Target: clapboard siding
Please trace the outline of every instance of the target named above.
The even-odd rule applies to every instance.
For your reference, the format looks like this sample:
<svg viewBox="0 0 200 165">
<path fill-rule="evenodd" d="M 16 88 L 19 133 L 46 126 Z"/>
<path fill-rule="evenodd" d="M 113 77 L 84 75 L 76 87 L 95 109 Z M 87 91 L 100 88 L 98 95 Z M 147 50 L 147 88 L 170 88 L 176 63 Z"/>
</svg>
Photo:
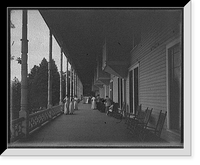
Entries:
<svg viewBox="0 0 200 165">
<path fill-rule="evenodd" d="M 146 79 L 142 79 L 141 78 L 140 83 L 141 86 L 145 85 L 152 86 L 150 85 L 154 86 L 157 85 L 155 86 L 160 85 L 161 85 L 161 84 L 165 86 L 166 84 L 166 78 L 163 74 L 162 77 L 158 77 L 160 78 L 153 81 L 152 83 L 151 79 L 144 77 Z M 151 82 L 147 82 L 150 81 L 151 81 Z"/>
<path fill-rule="evenodd" d="M 114 76 L 113 79 L 113 101 L 117 103 L 118 103 L 118 77 Z"/>
<path fill-rule="evenodd" d="M 181 34 L 180 23 L 181 14 L 177 12 L 163 12 L 155 11 L 154 13 L 144 18 L 141 24 L 141 41 L 133 51 L 132 49 L 131 56 L 130 61 L 131 61 L 130 65 L 134 65 L 138 60 L 140 64 L 139 67 L 139 104 L 142 104 L 142 109 L 146 109 L 146 107 L 153 108 L 153 111 L 151 120 L 151 124 L 154 124 L 158 117 L 160 110 L 167 111 L 167 93 L 166 88 L 167 84 L 166 71 L 166 44 L 167 44 L 177 38 Z M 127 86 L 126 88 L 129 92 L 128 76 L 127 79 Z M 129 100 L 129 94 L 127 94 L 127 100 Z M 166 128 L 166 121 L 164 126 Z"/>
<path fill-rule="evenodd" d="M 163 66 L 163 68 L 159 67 L 155 67 L 154 69 L 146 70 L 146 72 L 141 73 L 141 80 L 145 79 L 144 80 L 152 79 L 153 78 L 156 82 L 156 78 L 162 78 L 163 75 L 164 77 L 163 72 L 167 71 L 166 70 Z M 152 67 L 154 67 L 153 65 Z"/>
<path fill-rule="evenodd" d="M 159 13 L 161 14 L 156 14 L 153 16 L 157 18 L 153 19 L 148 19 L 148 15 L 147 18 L 145 20 L 144 25 L 140 28 L 142 28 L 141 38 L 141 42 L 140 43 L 137 47 L 137 53 L 135 52 L 134 58 L 131 59 L 133 60 L 132 63 L 134 63 L 139 57 L 140 59 L 151 51 L 152 46 L 153 46 L 158 43 L 160 45 L 164 44 L 167 40 L 176 35 L 180 35 L 180 26 L 177 20 L 181 16 L 174 15 L 171 13 L 166 14 L 164 13 Z"/>
<path fill-rule="evenodd" d="M 127 75 L 126 82 L 126 108 L 127 112 L 130 112 L 129 105 L 130 104 L 129 97 L 129 75 Z"/>
<path fill-rule="evenodd" d="M 145 57 L 145 61 L 143 61 L 144 66 L 146 64 L 150 65 L 148 64 L 151 64 L 151 62 L 155 62 L 157 59 L 164 58 L 161 54 L 165 54 L 165 49 L 159 49 L 157 50 L 158 49 L 151 51 L 148 56 Z M 152 56 L 155 58 L 150 57 Z M 141 57 L 140 59 L 142 59 Z"/>
</svg>

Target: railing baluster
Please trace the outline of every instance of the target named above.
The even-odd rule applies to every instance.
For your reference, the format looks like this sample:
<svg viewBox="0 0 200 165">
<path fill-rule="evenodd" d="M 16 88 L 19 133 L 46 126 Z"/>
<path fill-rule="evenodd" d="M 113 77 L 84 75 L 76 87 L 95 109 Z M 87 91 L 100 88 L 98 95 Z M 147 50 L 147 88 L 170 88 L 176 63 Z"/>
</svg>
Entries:
<svg viewBox="0 0 200 165">
<path fill-rule="evenodd" d="M 33 114 L 30 114 L 29 119 L 29 123 L 28 121 L 29 127 L 29 133 L 31 133 L 35 130 L 40 127 L 45 123 L 50 121 L 60 115 L 62 112 L 63 105 L 60 105 L 44 110 L 41 111 Z M 22 122 L 26 119 L 23 117 L 16 119 L 12 121 L 11 139 L 11 142 L 13 142 L 20 139 L 23 135 L 22 128 Z"/>
<path fill-rule="evenodd" d="M 22 127 L 22 122 L 26 119 L 23 117 L 16 119 L 12 121 L 12 125 L 11 136 L 11 142 L 15 141 L 22 137 L 23 136 L 22 129 L 23 125 Z"/>
</svg>

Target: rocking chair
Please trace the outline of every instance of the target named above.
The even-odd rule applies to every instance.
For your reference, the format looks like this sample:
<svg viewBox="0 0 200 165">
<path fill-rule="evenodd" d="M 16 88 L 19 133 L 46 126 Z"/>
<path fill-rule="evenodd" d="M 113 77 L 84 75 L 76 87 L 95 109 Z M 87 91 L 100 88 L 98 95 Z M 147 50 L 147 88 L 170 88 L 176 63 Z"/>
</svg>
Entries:
<svg viewBox="0 0 200 165">
<path fill-rule="evenodd" d="M 131 120 L 133 120 L 137 118 L 142 118 L 142 111 L 141 113 L 142 109 L 142 105 L 141 104 L 139 105 L 138 106 L 135 114 L 127 113 L 126 115 L 126 119 L 125 124 L 127 124 L 127 128 L 129 128 L 131 123 Z"/>
<path fill-rule="evenodd" d="M 144 118 L 136 118 L 132 121 L 131 126 L 130 132 L 133 134 L 135 133 L 136 136 L 136 132 L 139 128 L 139 130 L 142 128 L 146 128 L 146 127 L 148 124 L 149 120 L 151 116 L 151 114 L 153 110 L 153 107 L 152 109 L 148 109 L 148 106 L 146 110 L 145 109 L 145 114 Z"/>
<path fill-rule="evenodd" d="M 149 136 L 154 135 L 154 139 L 157 138 L 157 139 L 160 138 L 163 127 L 167 113 L 168 112 L 162 112 L 162 109 L 159 114 L 159 116 L 155 127 L 147 126 L 143 127 L 141 131 L 140 132 L 139 139 L 140 141 L 144 141 L 145 138 Z"/>
</svg>

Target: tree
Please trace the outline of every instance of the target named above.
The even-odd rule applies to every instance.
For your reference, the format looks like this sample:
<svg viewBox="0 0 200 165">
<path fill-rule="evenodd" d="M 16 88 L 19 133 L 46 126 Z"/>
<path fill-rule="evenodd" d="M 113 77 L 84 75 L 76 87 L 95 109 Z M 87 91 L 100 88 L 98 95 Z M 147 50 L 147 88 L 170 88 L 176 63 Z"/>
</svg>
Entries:
<svg viewBox="0 0 200 165">
<path fill-rule="evenodd" d="M 35 84 L 34 84 L 37 73 L 38 75 L 39 69 L 40 67 L 36 65 L 34 65 L 34 66 L 31 70 L 31 71 L 28 75 L 28 107 L 30 114 L 32 110 L 33 109 L 37 108 L 37 104 L 38 104 L 36 100 L 37 100 L 37 98 L 35 90 L 36 90 L 35 88 Z"/>
<path fill-rule="evenodd" d="M 29 91 L 29 104 L 28 102 L 30 112 L 34 110 L 35 109 L 39 109 L 40 107 L 45 108 L 47 107 L 48 99 L 48 63 L 46 59 L 44 57 L 43 59 L 39 65 L 40 66 L 36 66 L 36 65 L 32 68 L 30 73 L 28 77 Z M 59 103 L 60 91 L 60 82 L 58 70 L 54 60 L 52 59 L 51 71 L 52 77 L 52 105 L 55 105 Z"/>
<path fill-rule="evenodd" d="M 36 75 L 37 75 L 39 68 L 39 66 L 35 65 L 34 66 L 31 70 L 31 71 L 28 75 L 28 79 L 31 80 L 33 80 Z"/>
<path fill-rule="evenodd" d="M 66 96 L 66 74 L 62 73 L 62 101 Z"/>
<path fill-rule="evenodd" d="M 32 96 L 31 103 L 32 104 L 31 108 L 34 109 L 39 109 L 41 107 L 46 107 L 47 103 L 48 95 L 48 63 L 46 59 L 44 58 L 43 58 L 33 79 L 32 83 L 32 87 L 30 93 L 31 93 L 30 96 Z M 34 71 L 33 72 L 34 74 Z"/>
<path fill-rule="evenodd" d="M 60 76 L 56 65 L 54 60 L 52 58 L 52 63 L 51 67 L 52 71 L 52 104 L 55 105 L 59 104 L 60 96 Z"/>
<path fill-rule="evenodd" d="M 11 112 L 12 120 L 18 118 L 19 118 L 19 114 L 21 103 L 21 84 L 17 78 L 15 77 L 12 82 L 11 87 Z"/>
<path fill-rule="evenodd" d="M 10 19 L 10 28 L 15 28 L 15 26 Z"/>
</svg>

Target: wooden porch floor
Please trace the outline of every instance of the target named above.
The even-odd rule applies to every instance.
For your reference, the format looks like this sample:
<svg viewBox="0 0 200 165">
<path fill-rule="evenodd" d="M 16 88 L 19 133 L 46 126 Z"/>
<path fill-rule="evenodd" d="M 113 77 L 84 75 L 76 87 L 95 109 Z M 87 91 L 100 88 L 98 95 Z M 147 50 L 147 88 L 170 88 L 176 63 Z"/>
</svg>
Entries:
<svg viewBox="0 0 200 165">
<path fill-rule="evenodd" d="M 126 128 L 125 121 L 118 123 L 119 120 L 112 117 L 107 116 L 103 113 L 97 110 L 91 110 L 91 104 L 85 104 L 79 103 L 79 110 L 75 110 L 74 115 L 62 115 L 58 117 L 35 132 L 27 139 L 18 141 L 14 143 L 9 144 L 8 147 L 13 148 L 44 148 L 48 147 L 50 148 L 54 147 L 58 148 L 79 147 L 87 147 L 91 148 L 96 147 L 128 148 L 153 147 L 170 147 L 171 143 L 165 141 L 159 142 L 139 142 L 130 134 Z"/>
</svg>

